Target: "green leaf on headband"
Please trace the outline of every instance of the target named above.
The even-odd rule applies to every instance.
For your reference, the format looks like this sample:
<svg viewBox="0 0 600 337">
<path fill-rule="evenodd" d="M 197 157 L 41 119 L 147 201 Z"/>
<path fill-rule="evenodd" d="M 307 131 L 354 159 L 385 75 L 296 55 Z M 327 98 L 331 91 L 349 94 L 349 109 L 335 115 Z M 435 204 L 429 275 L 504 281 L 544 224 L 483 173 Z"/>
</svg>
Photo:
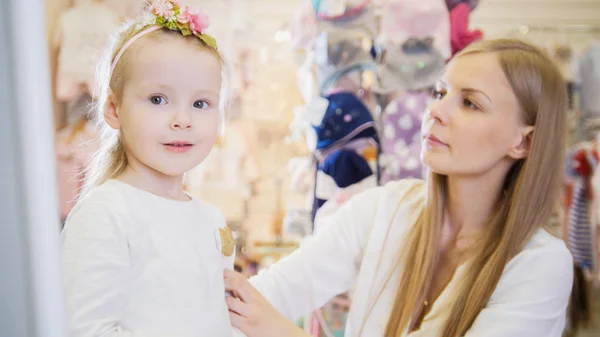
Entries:
<svg viewBox="0 0 600 337">
<path fill-rule="evenodd" d="M 191 30 L 190 30 L 186 28 L 181 28 L 180 30 L 183 36 L 188 36 L 192 34 Z"/>
<path fill-rule="evenodd" d="M 164 17 L 158 16 L 156 16 L 156 24 L 159 25 L 163 26 L 164 25 L 168 22 L 167 21 Z"/>
<path fill-rule="evenodd" d="M 183 24 L 176 21 L 177 29 L 181 32 L 183 36 L 187 36 L 191 34 L 191 32 L 189 29 L 187 24 Z"/>
<path fill-rule="evenodd" d="M 200 39 L 207 45 L 210 47 L 217 49 L 217 43 L 215 39 L 211 36 L 207 34 L 196 34 L 196 36 Z"/>
<path fill-rule="evenodd" d="M 169 21 L 166 23 L 166 27 L 171 30 L 178 30 L 178 27 L 176 22 L 174 21 Z"/>
</svg>

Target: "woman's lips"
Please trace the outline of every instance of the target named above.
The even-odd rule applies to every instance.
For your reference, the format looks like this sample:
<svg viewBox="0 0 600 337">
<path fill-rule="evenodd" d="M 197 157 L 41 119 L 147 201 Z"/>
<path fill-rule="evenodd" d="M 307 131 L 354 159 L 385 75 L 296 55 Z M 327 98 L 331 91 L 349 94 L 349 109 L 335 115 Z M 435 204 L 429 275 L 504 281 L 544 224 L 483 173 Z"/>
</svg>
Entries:
<svg viewBox="0 0 600 337">
<path fill-rule="evenodd" d="M 431 134 L 424 136 L 424 139 L 429 146 L 434 147 L 438 147 L 442 146 L 446 147 L 448 146 L 447 144 L 443 142 L 432 134 Z"/>
</svg>

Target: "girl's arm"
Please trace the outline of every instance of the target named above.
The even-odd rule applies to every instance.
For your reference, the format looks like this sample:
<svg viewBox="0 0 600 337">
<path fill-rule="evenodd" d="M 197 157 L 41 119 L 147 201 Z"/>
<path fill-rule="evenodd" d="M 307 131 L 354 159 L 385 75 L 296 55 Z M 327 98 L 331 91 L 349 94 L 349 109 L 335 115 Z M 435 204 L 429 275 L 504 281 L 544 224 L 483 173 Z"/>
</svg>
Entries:
<svg viewBox="0 0 600 337">
<path fill-rule="evenodd" d="M 118 220 L 107 203 L 99 198 L 90 198 L 81 205 L 77 205 L 69 217 L 62 235 L 63 239 L 62 250 L 66 288 L 67 305 L 69 320 L 69 329 L 73 337 L 93 336 L 114 337 L 127 337 L 148 336 L 147 333 L 128 331 L 119 325 L 125 303 L 125 295 L 129 282 L 129 256 L 127 239 L 124 230 L 118 226 Z"/>
</svg>

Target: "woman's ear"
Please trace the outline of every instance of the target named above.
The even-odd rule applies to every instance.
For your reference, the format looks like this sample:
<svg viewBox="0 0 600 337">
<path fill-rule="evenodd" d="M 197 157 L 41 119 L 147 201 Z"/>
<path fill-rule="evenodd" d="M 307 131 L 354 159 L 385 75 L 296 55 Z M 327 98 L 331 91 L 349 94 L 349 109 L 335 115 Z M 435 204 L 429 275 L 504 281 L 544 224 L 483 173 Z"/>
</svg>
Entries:
<svg viewBox="0 0 600 337">
<path fill-rule="evenodd" d="M 528 155 L 531 144 L 531 140 L 533 136 L 534 130 L 534 126 L 524 126 L 520 131 L 520 138 L 518 143 L 510 149 L 509 153 L 509 157 L 516 159 L 525 159 Z"/>
<path fill-rule="evenodd" d="M 118 107 L 115 95 L 111 92 L 108 96 L 104 108 L 104 119 L 108 125 L 112 128 L 117 130 L 120 129 L 120 122 L 119 118 Z"/>
</svg>

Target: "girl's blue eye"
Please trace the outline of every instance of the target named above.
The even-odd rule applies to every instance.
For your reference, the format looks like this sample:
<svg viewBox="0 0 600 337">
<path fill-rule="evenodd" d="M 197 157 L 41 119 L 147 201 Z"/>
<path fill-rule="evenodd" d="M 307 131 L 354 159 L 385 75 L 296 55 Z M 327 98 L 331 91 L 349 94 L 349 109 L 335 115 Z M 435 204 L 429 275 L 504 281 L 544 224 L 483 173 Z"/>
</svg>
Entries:
<svg viewBox="0 0 600 337">
<path fill-rule="evenodd" d="M 197 100 L 199 101 L 195 101 L 193 105 L 195 107 L 193 108 L 201 109 L 205 109 L 209 107 L 209 103 L 207 101 L 203 100 Z"/>
<path fill-rule="evenodd" d="M 167 103 L 166 99 L 162 96 L 158 95 L 154 95 L 149 98 L 149 99 L 152 104 L 157 105 L 162 105 Z"/>
</svg>

